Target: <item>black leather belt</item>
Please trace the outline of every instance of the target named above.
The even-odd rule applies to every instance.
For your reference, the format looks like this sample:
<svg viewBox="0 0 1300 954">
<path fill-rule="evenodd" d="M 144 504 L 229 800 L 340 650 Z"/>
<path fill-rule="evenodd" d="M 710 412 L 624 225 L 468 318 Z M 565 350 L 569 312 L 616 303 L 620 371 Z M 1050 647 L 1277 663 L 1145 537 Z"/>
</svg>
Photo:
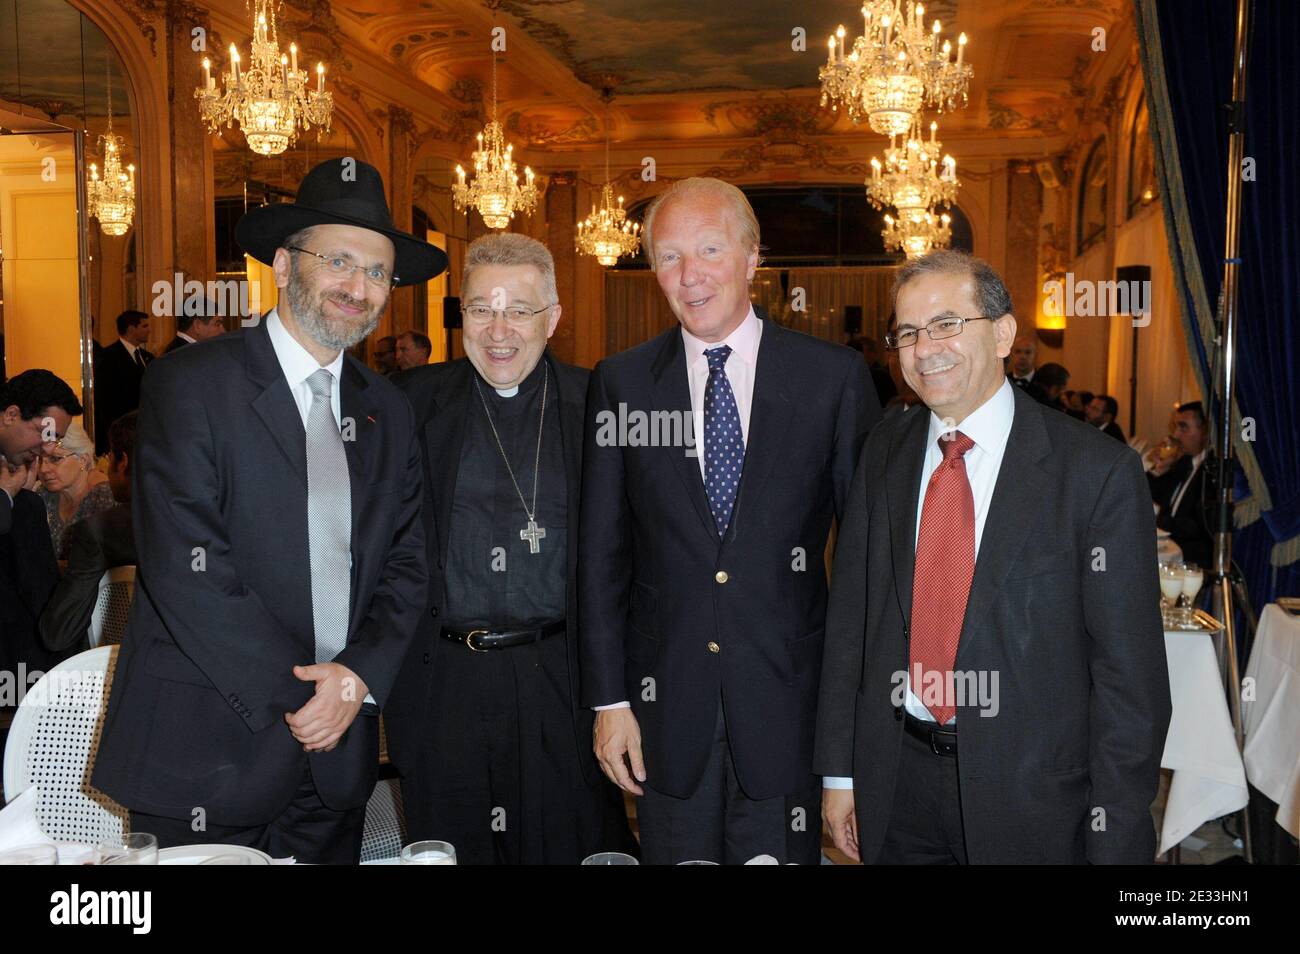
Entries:
<svg viewBox="0 0 1300 954">
<path fill-rule="evenodd" d="M 927 745 L 934 754 L 949 757 L 957 757 L 957 734 L 955 729 L 938 727 L 936 723 L 918 719 L 905 711 L 904 716 L 904 724 L 907 732 Z"/>
<path fill-rule="evenodd" d="M 444 638 L 467 647 L 472 651 L 481 652 L 504 649 L 539 641 L 565 631 L 566 623 L 563 619 L 537 629 L 498 632 L 486 629 L 476 629 L 467 631 L 442 628 L 439 634 Z"/>
</svg>

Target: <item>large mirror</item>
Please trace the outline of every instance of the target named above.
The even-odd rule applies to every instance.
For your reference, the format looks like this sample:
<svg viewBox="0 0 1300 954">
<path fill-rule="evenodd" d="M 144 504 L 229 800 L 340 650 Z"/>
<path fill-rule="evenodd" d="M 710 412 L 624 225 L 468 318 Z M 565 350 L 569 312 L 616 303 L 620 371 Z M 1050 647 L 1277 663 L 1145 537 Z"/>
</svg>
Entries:
<svg viewBox="0 0 1300 954">
<path fill-rule="evenodd" d="M 140 161 L 130 87 L 121 61 L 99 28 L 63 0 L 25 0 L 17 4 L 0 4 L 0 253 L 3 257 L 3 283 L 0 298 L 0 342 L 5 376 L 33 367 L 46 367 L 82 390 L 90 405 L 90 359 L 94 347 L 116 341 L 115 317 L 126 308 L 141 308 L 143 293 L 136 276 L 138 204 L 134 195 L 122 190 L 126 202 L 100 218 L 78 218 L 85 205 L 88 179 L 106 178 L 106 167 L 115 162 L 123 176 L 138 177 Z M 105 155 L 111 113 L 112 132 L 118 138 L 114 156 Z"/>
</svg>

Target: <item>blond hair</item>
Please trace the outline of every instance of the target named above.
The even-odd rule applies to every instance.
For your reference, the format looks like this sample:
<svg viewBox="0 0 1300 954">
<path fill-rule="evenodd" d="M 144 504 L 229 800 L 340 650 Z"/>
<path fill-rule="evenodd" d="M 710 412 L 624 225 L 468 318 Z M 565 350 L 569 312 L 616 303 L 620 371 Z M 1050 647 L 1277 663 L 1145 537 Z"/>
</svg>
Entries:
<svg viewBox="0 0 1300 954">
<path fill-rule="evenodd" d="M 645 215 L 642 232 L 644 250 L 651 267 L 655 267 L 653 240 L 653 223 L 658 212 L 668 201 L 707 198 L 717 199 L 732 212 L 739 236 L 746 249 L 758 249 L 760 245 L 760 230 L 757 218 L 746 196 L 738 187 L 719 179 L 708 177 L 690 177 L 676 182 L 652 201 Z"/>
</svg>

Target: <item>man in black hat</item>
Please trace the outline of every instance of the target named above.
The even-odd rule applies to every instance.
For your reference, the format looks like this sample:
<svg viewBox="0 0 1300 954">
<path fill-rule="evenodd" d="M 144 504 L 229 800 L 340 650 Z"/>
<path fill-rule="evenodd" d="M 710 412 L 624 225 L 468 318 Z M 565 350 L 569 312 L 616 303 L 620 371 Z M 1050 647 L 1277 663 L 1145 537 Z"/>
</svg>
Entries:
<svg viewBox="0 0 1300 954">
<path fill-rule="evenodd" d="M 142 394 L 135 466 L 134 519 L 139 561 L 136 596 L 115 677 L 93 779 L 94 785 L 130 809 L 132 830 L 157 834 L 160 846 L 210 842 L 239 844 L 312 863 L 355 863 L 359 857 L 365 806 L 378 774 L 378 709 L 384 704 L 426 601 L 420 455 L 409 404 L 393 386 L 344 352 L 375 328 L 393 286 L 427 281 L 447 265 L 443 252 L 393 227 L 377 170 L 347 157 L 319 164 L 304 177 L 295 203 L 264 206 L 245 214 L 235 233 L 245 252 L 273 267 L 281 302 L 258 325 L 173 354 L 147 375 Z"/>
</svg>

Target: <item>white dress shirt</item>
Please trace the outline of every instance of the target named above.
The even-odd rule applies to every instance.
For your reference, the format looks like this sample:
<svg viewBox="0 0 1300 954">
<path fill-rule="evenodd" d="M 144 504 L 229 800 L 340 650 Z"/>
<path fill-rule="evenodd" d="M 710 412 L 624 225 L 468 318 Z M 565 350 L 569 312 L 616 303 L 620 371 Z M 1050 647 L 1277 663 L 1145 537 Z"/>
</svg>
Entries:
<svg viewBox="0 0 1300 954">
<path fill-rule="evenodd" d="M 185 332 L 177 330 L 176 335 L 188 343 L 197 343 L 197 339 L 195 339 Z"/>
<path fill-rule="evenodd" d="M 341 350 L 329 364 L 323 366 L 298 342 L 291 336 L 279 318 L 276 310 L 272 309 L 266 319 L 267 330 L 276 356 L 298 409 L 305 429 L 308 421 L 313 398 L 308 379 L 323 367 L 332 374 L 331 405 L 336 422 L 341 427 L 341 407 L 340 384 L 344 355 Z M 367 693 L 364 702 L 375 704 L 373 696 Z"/>
<path fill-rule="evenodd" d="M 731 347 L 724 369 L 736 402 L 744 441 L 748 449 L 749 428 L 758 351 L 763 327 L 751 306 L 745 318 L 723 341 L 710 343 L 691 335 L 683 326 L 680 330 L 685 351 L 689 387 L 696 440 L 702 440 L 704 400 L 709 372 L 708 359 L 703 352 L 726 345 Z M 706 479 L 704 458 L 701 445 L 697 444 L 696 451 L 702 480 Z M 595 711 L 630 707 L 630 701 L 621 701 L 613 704 L 593 707 Z"/>
<path fill-rule="evenodd" d="M 974 446 L 963 456 L 973 498 L 975 520 L 974 543 L 977 560 L 982 535 L 1015 414 L 1014 384 L 1005 378 L 994 395 L 954 427 L 974 442 Z M 921 472 L 915 522 L 914 549 L 918 539 L 925 493 L 931 475 L 942 461 L 943 457 L 939 441 L 941 435 L 953 428 L 932 412 L 929 421 L 926 450 Z M 934 717 L 907 686 L 904 704 L 906 711 L 917 719 L 934 722 Z M 852 788 L 852 778 L 825 777 L 823 783 L 825 788 Z M 954 716 L 947 725 L 956 724 Z"/>
<path fill-rule="evenodd" d="M 136 352 L 140 350 L 138 346 L 120 337 L 119 340 L 127 350 L 128 356 L 132 363 L 136 363 Z"/>
<path fill-rule="evenodd" d="M 341 426 L 341 409 L 340 382 L 344 356 L 341 350 L 328 365 L 322 365 L 300 344 L 289 333 L 278 316 L 277 309 L 272 309 L 265 320 L 271 343 L 299 411 L 305 430 L 308 420 L 313 398 L 311 389 L 307 381 L 314 373 L 323 367 L 332 374 L 331 403 L 336 422 Z"/>
</svg>

